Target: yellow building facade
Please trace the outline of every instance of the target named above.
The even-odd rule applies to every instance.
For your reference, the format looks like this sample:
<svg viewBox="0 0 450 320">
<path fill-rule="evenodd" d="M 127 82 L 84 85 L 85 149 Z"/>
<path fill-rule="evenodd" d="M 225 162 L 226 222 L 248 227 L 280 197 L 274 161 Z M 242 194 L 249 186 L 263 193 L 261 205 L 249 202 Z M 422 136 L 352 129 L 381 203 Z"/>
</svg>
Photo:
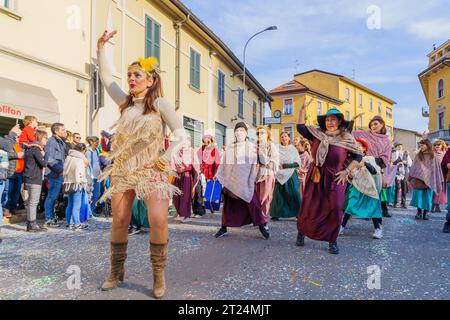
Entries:
<svg viewBox="0 0 450 320">
<path fill-rule="evenodd" d="M 313 125 L 317 124 L 317 115 L 325 114 L 329 109 L 334 108 L 339 109 L 347 120 L 351 120 L 356 114 L 365 113 L 355 124 L 355 129 L 367 130 L 370 119 L 377 115 L 382 116 L 386 123 L 389 134 L 393 137 L 394 120 L 393 115 L 393 109 L 395 101 L 380 94 L 344 76 L 319 70 L 312 70 L 304 73 L 296 74 L 293 80 L 270 91 L 274 99 L 272 106 L 272 116 L 278 110 L 282 115 L 281 119 L 282 125 L 273 125 L 272 127 L 278 129 L 289 129 L 292 125 L 297 123 L 298 113 L 305 99 L 315 98 L 315 102 L 308 107 L 308 124 Z M 293 100 L 293 106 L 289 105 Z M 295 131 L 295 124 L 293 127 Z"/>
<path fill-rule="evenodd" d="M 118 34 L 106 45 L 105 50 L 115 69 L 114 76 L 116 81 L 124 90 L 128 90 L 126 75 L 128 65 L 142 56 L 158 56 L 165 97 L 173 104 L 192 140 L 194 146 L 198 146 L 204 133 L 215 135 L 220 146 L 232 138 L 232 130 L 236 122 L 244 120 L 251 128 L 262 123 L 264 104 L 271 101 L 271 97 L 254 77 L 247 70 L 246 89 L 243 88 L 243 65 L 233 52 L 205 25 L 178 0 L 46 0 L 42 1 L 24 0 L 0 1 L 0 28 L 9 32 L 3 33 L 0 48 L 0 84 L 14 89 L 0 91 L 0 122 L 4 124 L 5 129 L 26 114 L 36 114 L 42 123 L 49 124 L 58 121 L 63 122 L 68 130 L 79 132 L 84 136 L 99 135 L 101 130 L 107 130 L 119 117 L 118 107 L 103 90 L 97 68 L 96 42 L 104 30 L 118 30 Z M 10 98 L 26 91 L 35 93 L 22 101 Z M 45 101 L 49 106 L 44 111 Z"/>
<path fill-rule="evenodd" d="M 444 43 L 428 54 L 429 63 L 428 68 L 418 75 L 428 106 L 428 110 L 424 110 L 424 116 L 429 117 L 429 137 L 433 139 L 436 138 L 443 138 L 450 142 L 450 137 L 448 131 L 450 123 L 450 40 Z"/>
</svg>

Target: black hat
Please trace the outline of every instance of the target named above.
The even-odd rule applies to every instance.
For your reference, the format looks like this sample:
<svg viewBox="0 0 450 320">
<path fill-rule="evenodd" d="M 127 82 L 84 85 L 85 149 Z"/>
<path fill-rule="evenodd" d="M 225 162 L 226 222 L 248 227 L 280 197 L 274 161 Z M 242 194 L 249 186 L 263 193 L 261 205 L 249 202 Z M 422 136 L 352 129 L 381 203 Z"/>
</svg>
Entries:
<svg viewBox="0 0 450 320">
<path fill-rule="evenodd" d="M 326 131 L 326 126 L 325 122 L 327 117 L 333 115 L 335 115 L 341 122 L 341 128 L 348 128 L 350 123 L 344 119 L 344 115 L 337 109 L 331 109 L 324 115 L 319 115 L 317 118 L 318 123 L 320 127 L 323 131 Z"/>
<path fill-rule="evenodd" d="M 236 124 L 235 127 L 234 131 L 235 131 L 240 128 L 244 128 L 247 132 L 248 130 L 248 129 L 247 125 L 243 122 L 240 122 Z"/>
</svg>

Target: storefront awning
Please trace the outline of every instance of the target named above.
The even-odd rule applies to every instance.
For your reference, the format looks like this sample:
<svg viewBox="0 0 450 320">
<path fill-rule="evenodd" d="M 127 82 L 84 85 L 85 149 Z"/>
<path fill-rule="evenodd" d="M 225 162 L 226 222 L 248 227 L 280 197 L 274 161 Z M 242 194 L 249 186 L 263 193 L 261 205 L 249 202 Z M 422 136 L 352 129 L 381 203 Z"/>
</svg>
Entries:
<svg viewBox="0 0 450 320">
<path fill-rule="evenodd" d="M 21 119 L 27 115 L 32 115 L 37 117 L 39 122 L 50 124 L 60 121 L 60 115 L 57 100 L 49 89 L 47 89 L 0 77 L 0 116 Z"/>
</svg>

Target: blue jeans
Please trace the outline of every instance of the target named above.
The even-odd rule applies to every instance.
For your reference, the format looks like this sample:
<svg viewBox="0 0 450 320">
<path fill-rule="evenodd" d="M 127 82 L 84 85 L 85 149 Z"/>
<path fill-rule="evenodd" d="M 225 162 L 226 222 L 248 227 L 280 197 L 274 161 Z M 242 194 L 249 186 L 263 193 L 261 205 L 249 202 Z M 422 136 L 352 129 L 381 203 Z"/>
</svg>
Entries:
<svg viewBox="0 0 450 320">
<path fill-rule="evenodd" d="M 3 208 L 7 208 L 6 207 L 8 201 L 9 185 L 9 179 L 3 181 L 4 185 L 3 190 L 1 194 L 1 204 Z"/>
<path fill-rule="evenodd" d="M 9 180 L 8 200 L 5 208 L 11 211 L 18 209 L 21 192 L 22 184 L 22 177 L 23 177 L 22 173 L 15 173 Z"/>
<path fill-rule="evenodd" d="M 80 190 L 76 192 L 69 195 L 68 200 L 68 205 L 66 209 L 66 220 L 67 224 L 74 225 L 78 225 L 81 223 L 80 220 L 80 216 L 82 201 L 84 194 L 83 190 Z"/>
<path fill-rule="evenodd" d="M 98 201 L 101 195 L 101 184 L 102 183 L 98 182 L 98 179 L 93 179 L 93 189 L 92 196 L 91 200 L 92 200 L 91 206 L 91 210 L 92 214 L 97 214 L 97 210 L 96 209 L 97 205 L 97 201 Z"/>
<path fill-rule="evenodd" d="M 63 182 L 63 176 L 61 176 L 57 178 L 48 178 L 49 186 L 46 200 L 44 205 L 45 209 L 45 216 L 46 220 L 52 220 L 54 217 L 54 210 L 55 202 L 57 199 L 60 193 Z"/>
<path fill-rule="evenodd" d="M 0 195 L 2 194 L 5 188 L 7 181 L 8 180 L 3 180 L 1 181 L 0 182 Z M 3 222 L 3 209 L 1 201 L 0 203 L 0 227 L 2 226 Z"/>
</svg>

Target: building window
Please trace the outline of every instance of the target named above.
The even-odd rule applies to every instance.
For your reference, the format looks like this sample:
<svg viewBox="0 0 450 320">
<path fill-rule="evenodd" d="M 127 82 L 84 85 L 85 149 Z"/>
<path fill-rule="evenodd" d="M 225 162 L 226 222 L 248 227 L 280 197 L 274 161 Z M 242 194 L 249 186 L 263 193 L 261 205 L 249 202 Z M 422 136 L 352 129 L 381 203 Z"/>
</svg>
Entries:
<svg viewBox="0 0 450 320">
<path fill-rule="evenodd" d="M 221 148 L 226 145 L 226 126 L 223 125 L 217 122 L 215 124 L 215 133 L 216 143 L 218 148 Z"/>
<path fill-rule="evenodd" d="M 386 116 L 388 119 L 392 119 L 392 109 L 388 108 L 386 108 Z"/>
<path fill-rule="evenodd" d="M 291 144 L 293 141 L 293 127 L 291 126 L 285 126 L 284 128 L 284 132 L 288 134 L 291 140 Z"/>
<path fill-rule="evenodd" d="M 359 95 L 359 106 L 362 107 L 363 105 L 363 95 L 361 92 Z"/>
<path fill-rule="evenodd" d="M 350 113 L 351 112 L 347 111 L 345 113 L 345 119 L 348 121 L 350 121 Z"/>
<path fill-rule="evenodd" d="M 373 112 L 373 98 L 370 98 L 370 112 Z"/>
<path fill-rule="evenodd" d="M 100 77 L 98 67 L 95 67 L 95 69 L 92 78 L 92 108 L 93 113 L 103 106 L 103 95 L 104 97 L 103 90 L 103 86 Z"/>
<path fill-rule="evenodd" d="M 190 85 L 195 88 L 199 90 L 200 90 L 200 54 L 193 49 L 191 47 L 190 52 Z"/>
<path fill-rule="evenodd" d="M 256 127 L 257 125 L 257 104 L 254 100 L 253 102 L 253 126 Z"/>
<path fill-rule="evenodd" d="M 444 111 L 442 111 L 438 113 L 438 130 L 444 130 L 444 125 L 445 115 Z"/>
<path fill-rule="evenodd" d="M 293 113 L 293 99 L 291 98 L 287 99 L 284 99 L 284 108 L 283 106 L 284 111 L 284 115 L 292 115 Z"/>
<path fill-rule="evenodd" d="M 244 111 L 243 104 L 244 106 L 243 92 L 244 94 L 243 89 L 241 89 L 239 90 L 238 99 L 238 116 L 242 118 L 243 118 Z"/>
<path fill-rule="evenodd" d="M 378 114 L 381 115 L 382 110 L 382 106 L 381 102 L 378 102 Z"/>
<path fill-rule="evenodd" d="M 194 148 L 202 146 L 203 127 L 203 123 L 194 119 L 184 116 L 183 119 L 183 124 L 184 128 L 186 131 L 191 142 L 192 147 Z"/>
<path fill-rule="evenodd" d="M 359 117 L 359 129 L 361 130 L 363 127 L 363 121 L 362 117 Z"/>
<path fill-rule="evenodd" d="M 444 96 L 444 81 L 443 79 L 439 79 L 437 83 L 437 98 L 440 99 Z"/>
<path fill-rule="evenodd" d="M 146 27 L 145 35 L 146 39 L 145 48 L 145 53 L 146 57 L 156 57 L 160 63 L 160 53 L 161 31 L 161 25 L 157 23 L 148 16 L 146 16 L 146 22 L 145 29 Z"/>
<path fill-rule="evenodd" d="M 348 88 L 346 88 L 346 101 L 349 102 L 350 102 L 350 89 Z"/>
<path fill-rule="evenodd" d="M 323 111 L 323 106 L 322 101 L 317 101 L 317 115 L 322 115 Z"/>
<path fill-rule="evenodd" d="M 0 7 L 6 8 L 7 9 L 11 10 L 15 9 L 13 7 L 13 1 L 15 0 L 0 0 Z"/>
<path fill-rule="evenodd" d="M 218 104 L 224 106 L 225 104 L 225 74 L 219 70 L 218 73 Z"/>
</svg>

